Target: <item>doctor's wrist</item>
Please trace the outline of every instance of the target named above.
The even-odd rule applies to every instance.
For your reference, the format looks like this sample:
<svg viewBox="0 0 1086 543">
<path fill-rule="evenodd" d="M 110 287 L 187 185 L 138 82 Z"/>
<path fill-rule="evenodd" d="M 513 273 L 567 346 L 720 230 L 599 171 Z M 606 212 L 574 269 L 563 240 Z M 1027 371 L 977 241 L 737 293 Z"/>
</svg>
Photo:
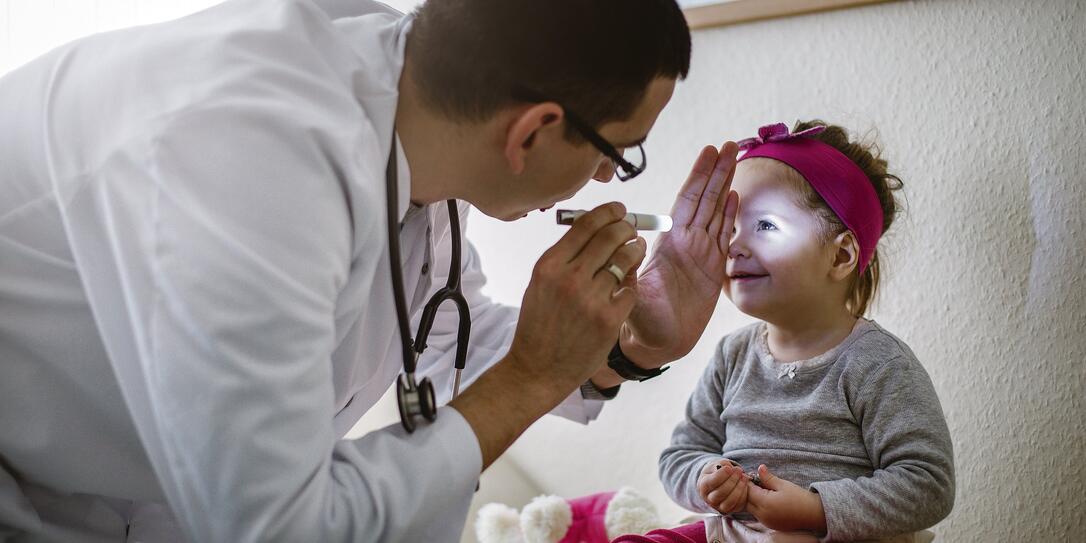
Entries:
<svg viewBox="0 0 1086 543">
<path fill-rule="evenodd" d="M 641 369 L 650 370 L 661 367 L 668 363 L 673 361 L 658 349 L 647 347 L 638 341 L 627 325 L 624 324 L 618 340 L 619 346 L 628 360 Z"/>
<path fill-rule="evenodd" d="M 587 383 L 589 383 L 598 390 L 603 391 L 617 387 L 626 381 L 613 370 L 605 365 L 600 370 L 589 379 Z"/>
</svg>

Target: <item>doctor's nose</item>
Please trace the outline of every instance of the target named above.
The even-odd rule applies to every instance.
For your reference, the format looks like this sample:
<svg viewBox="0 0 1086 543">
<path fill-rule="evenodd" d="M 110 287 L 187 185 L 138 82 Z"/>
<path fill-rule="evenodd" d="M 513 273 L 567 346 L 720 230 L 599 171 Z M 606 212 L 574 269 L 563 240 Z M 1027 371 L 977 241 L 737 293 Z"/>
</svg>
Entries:
<svg viewBox="0 0 1086 543">
<path fill-rule="evenodd" d="M 616 170 L 614 163 L 610 158 L 604 158 L 600 165 L 592 177 L 592 179 L 605 183 L 610 182 L 614 175 Z"/>
</svg>

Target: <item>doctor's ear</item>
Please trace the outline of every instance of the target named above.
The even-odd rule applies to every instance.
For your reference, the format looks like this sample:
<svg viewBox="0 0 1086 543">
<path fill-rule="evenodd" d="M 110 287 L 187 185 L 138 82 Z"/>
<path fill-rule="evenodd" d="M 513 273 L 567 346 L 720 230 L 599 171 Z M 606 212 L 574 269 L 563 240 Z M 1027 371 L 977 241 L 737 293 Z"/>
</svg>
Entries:
<svg viewBox="0 0 1086 543">
<path fill-rule="evenodd" d="M 851 231 L 847 230 L 839 234 L 832 240 L 831 244 L 834 249 L 834 258 L 831 264 L 830 275 L 835 280 L 843 280 L 850 276 L 853 270 L 859 267 L 859 247 L 858 240 Z"/>
<path fill-rule="evenodd" d="M 526 155 L 537 142 L 537 135 L 544 129 L 557 127 L 563 119 L 564 111 L 556 102 L 546 102 L 536 104 L 521 110 L 512 118 L 507 126 L 504 148 L 504 154 L 509 165 L 511 172 L 518 175 L 524 171 L 526 164 Z"/>
</svg>

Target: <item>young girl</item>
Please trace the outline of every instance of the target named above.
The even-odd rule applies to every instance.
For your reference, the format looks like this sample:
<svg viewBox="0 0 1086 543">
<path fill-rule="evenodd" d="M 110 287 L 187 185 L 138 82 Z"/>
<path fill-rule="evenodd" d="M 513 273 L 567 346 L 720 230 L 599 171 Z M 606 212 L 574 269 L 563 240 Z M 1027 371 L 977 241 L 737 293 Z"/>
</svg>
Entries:
<svg viewBox="0 0 1086 543">
<path fill-rule="evenodd" d="M 952 445 L 940 404 L 927 373 L 905 343 L 863 315 L 876 292 L 880 273 L 876 242 L 892 223 L 898 206 L 892 193 L 902 185 L 870 147 L 851 141 L 843 128 L 815 123 L 798 123 L 791 134 L 783 123 L 761 128 L 757 137 L 739 143 L 746 151 L 737 165 L 732 187 L 741 201 L 728 257 L 724 293 L 742 312 L 762 320 L 724 337 L 687 405 L 685 420 L 674 429 L 671 445 L 660 454 L 660 478 L 674 501 L 693 511 L 724 514 L 706 520 L 707 539 L 724 541 L 913 540 L 913 533 L 933 525 L 950 514 L 954 498 Z M 640 536 L 625 536 L 619 541 L 689 541 L 697 526 Z"/>
</svg>

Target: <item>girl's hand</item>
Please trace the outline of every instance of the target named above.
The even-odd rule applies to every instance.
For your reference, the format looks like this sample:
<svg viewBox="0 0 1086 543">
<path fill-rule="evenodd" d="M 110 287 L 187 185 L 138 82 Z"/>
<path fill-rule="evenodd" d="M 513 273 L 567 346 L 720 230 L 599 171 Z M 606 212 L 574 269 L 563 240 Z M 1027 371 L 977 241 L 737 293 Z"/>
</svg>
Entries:
<svg viewBox="0 0 1086 543">
<path fill-rule="evenodd" d="M 749 492 L 746 510 L 751 513 L 764 525 L 768 528 L 781 531 L 810 530 L 821 534 L 826 532 L 825 515 L 821 499 L 818 494 L 771 474 L 764 464 L 759 466 L 760 488 L 749 482 Z"/>
<path fill-rule="evenodd" d="M 748 478 L 741 468 L 734 466 L 730 460 L 721 459 L 706 464 L 699 477 L 697 487 L 700 495 L 710 507 L 722 514 L 728 514 L 742 511 L 747 508 L 748 490 L 751 485 Z"/>
</svg>

